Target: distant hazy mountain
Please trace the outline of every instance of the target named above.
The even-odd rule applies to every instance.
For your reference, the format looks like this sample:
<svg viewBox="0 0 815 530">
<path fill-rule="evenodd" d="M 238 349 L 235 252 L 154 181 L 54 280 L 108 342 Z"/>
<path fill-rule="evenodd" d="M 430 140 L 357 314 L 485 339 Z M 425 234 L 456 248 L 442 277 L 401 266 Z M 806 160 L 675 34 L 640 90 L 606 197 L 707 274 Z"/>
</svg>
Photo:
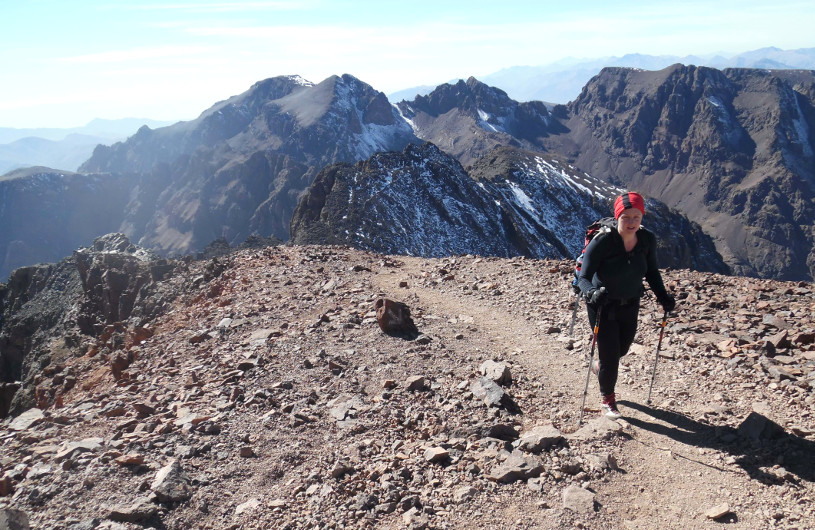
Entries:
<svg viewBox="0 0 815 530">
<path fill-rule="evenodd" d="M 169 125 L 171 122 L 134 118 L 127 118 L 118 120 L 95 119 L 83 127 L 69 128 L 0 128 L 0 175 L 19 168 L 42 166 L 69 171 L 75 171 L 81 163 L 88 159 L 97 145 L 109 145 L 121 141 L 134 134 L 141 126 L 146 125 L 154 128 Z"/>
<path fill-rule="evenodd" d="M 575 99 L 587 83 L 605 67 L 617 66 L 653 70 L 660 70 L 677 63 L 688 65 L 705 66 L 721 69 L 730 67 L 772 69 L 815 69 L 815 48 L 784 50 L 772 47 L 751 51 L 728 57 L 718 54 L 703 56 L 656 56 L 640 54 L 630 54 L 620 57 L 607 57 L 596 59 L 585 59 L 569 58 L 538 66 L 513 66 L 479 78 L 485 84 L 502 89 L 515 101 L 540 101 L 564 104 Z M 389 95 L 390 101 L 396 103 L 404 99 L 411 100 L 417 95 L 427 95 L 434 89 L 424 86 L 399 90 Z"/>
<path fill-rule="evenodd" d="M 116 120 L 100 119 L 95 119 L 84 126 L 71 128 L 18 128 L 0 127 L 0 144 L 10 143 L 23 138 L 34 137 L 55 141 L 63 140 L 72 135 L 82 135 L 109 138 L 125 138 L 135 133 L 141 126 L 146 125 L 152 128 L 162 127 L 174 123 L 169 121 L 163 121 L 141 118 L 125 118 Z"/>
<path fill-rule="evenodd" d="M 436 85 L 422 85 L 402 90 L 389 94 L 388 98 L 390 102 L 397 103 L 404 100 L 412 100 L 418 96 L 425 96 L 432 92 L 436 87 Z M 451 84 L 455 82 L 452 80 Z"/>
</svg>

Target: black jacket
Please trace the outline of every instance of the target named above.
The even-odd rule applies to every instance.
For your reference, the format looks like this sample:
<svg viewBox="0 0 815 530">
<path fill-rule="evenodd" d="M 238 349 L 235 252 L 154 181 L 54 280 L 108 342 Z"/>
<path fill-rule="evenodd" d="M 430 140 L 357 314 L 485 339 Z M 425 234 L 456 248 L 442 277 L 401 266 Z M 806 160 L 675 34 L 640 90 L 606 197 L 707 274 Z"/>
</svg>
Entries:
<svg viewBox="0 0 815 530">
<path fill-rule="evenodd" d="M 586 248 L 578 282 L 579 289 L 587 296 L 595 289 L 605 286 L 610 300 L 628 300 L 641 297 L 645 291 L 642 281 L 644 277 L 660 301 L 666 298 L 667 294 L 656 260 L 656 239 L 653 233 L 641 227 L 637 233 L 638 242 L 631 252 L 626 252 L 621 235 L 614 228 L 609 232 L 600 234 L 593 239 Z"/>
</svg>

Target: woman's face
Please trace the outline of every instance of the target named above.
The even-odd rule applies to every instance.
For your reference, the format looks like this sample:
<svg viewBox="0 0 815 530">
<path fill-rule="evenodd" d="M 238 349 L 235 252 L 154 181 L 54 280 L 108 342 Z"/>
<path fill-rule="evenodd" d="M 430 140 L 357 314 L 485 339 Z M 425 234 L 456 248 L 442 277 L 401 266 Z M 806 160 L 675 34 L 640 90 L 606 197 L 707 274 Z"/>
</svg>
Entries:
<svg viewBox="0 0 815 530">
<path fill-rule="evenodd" d="M 623 236 L 627 236 L 635 234 L 640 227 L 643 216 L 642 212 L 636 208 L 630 208 L 624 210 L 617 221 L 617 231 Z"/>
</svg>

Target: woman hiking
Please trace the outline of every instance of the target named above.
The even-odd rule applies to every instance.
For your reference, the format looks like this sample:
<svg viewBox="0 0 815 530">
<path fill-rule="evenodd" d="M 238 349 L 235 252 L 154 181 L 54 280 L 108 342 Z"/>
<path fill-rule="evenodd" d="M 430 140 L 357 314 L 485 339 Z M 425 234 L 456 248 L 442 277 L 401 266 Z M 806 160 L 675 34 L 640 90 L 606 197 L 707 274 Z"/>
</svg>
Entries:
<svg viewBox="0 0 815 530">
<path fill-rule="evenodd" d="M 602 398 L 602 408 L 605 415 L 615 419 L 621 416 L 617 406 L 615 392 L 620 358 L 627 354 L 636 334 L 640 300 L 645 290 L 642 280 L 646 279 L 665 312 L 675 309 L 675 298 L 666 291 L 656 260 L 656 240 L 655 235 L 641 226 L 645 209 L 643 197 L 639 193 L 628 192 L 616 198 L 614 205 L 616 228 L 594 237 L 585 249 L 578 285 L 587 300 L 587 313 L 592 329 L 597 325 L 596 343 L 598 350 L 598 359 L 592 361 L 591 371 L 597 374 Z"/>
</svg>

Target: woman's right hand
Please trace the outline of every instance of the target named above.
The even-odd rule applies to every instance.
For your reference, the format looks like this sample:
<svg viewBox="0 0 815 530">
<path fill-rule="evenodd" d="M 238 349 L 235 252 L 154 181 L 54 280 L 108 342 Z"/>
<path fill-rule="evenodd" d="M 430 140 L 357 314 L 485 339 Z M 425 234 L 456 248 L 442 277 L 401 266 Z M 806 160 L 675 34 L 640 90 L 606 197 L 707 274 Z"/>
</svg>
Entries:
<svg viewBox="0 0 815 530">
<path fill-rule="evenodd" d="M 605 287 L 600 287 L 600 288 L 592 290 L 590 294 L 589 301 L 595 305 L 599 305 L 603 304 L 607 296 L 607 291 Z"/>
</svg>

